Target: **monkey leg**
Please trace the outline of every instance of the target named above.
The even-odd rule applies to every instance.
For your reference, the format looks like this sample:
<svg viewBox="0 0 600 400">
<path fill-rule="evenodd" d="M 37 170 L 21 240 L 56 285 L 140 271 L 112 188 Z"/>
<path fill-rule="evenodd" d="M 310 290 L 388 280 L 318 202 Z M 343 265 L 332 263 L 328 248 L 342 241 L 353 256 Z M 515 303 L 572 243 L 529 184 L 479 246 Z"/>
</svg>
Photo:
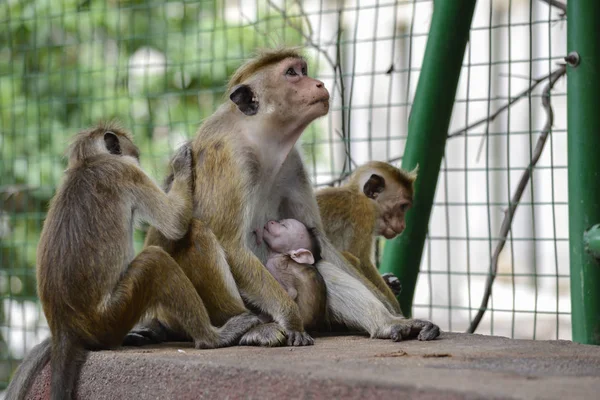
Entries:
<svg viewBox="0 0 600 400">
<path fill-rule="evenodd" d="M 257 317 L 246 308 L 237 286 L 224 251 L 215 234 L 201 221 L 193 218 L 188 235 L 183 239 L 186 246 L 181 246 L 173 252 L 173 257 L 181 267 L 201 296 L 207 309 L 213 324 L 220 326 L 234 316 L 246 315 L 250 320 Z"/>
<path fill-rule="evenodd" d="M 201 221 L 197 219 L 193 219 L 187 234 L 177 242 L 167 240 L 158 230 L 151 228 L 146 237 L 145 246 L 158 245 L 170 253 L 192 283 L 196 291 L 200 294 L 211 321 L 216 326 L 221 326 L 230 321 L 230 326 L 234 323 L 252 327 L 259 323 L 258 317 L 246 308 L 237 287 L 222 248 L 213 232 Z M 178 321 L 169 311 L 162 308 L 151 312 L 152 317 L 137 326 L 128 334 L 124 345 L 142 345 L 167 341 L 178 341 L 189 340 L 184 329 Z"/>
<path fill-rule="evenodd" d="M 396 296 L 390 287 L 379 273 L 376 267 L 369 261 L 360 260 L 352 254 L 346 251 L 340 252 L 349 262 L 352 266 L 375 286 L 389 301 L 394 310 L 397 314 L 402 315 L 402 312 Z M 396 279 L 399 284 L 399 280 L 396 277 Z"/>
<path fill-rule="evenodd" d="M 321 261 L 316 266 L 326 282 L 329 315 L 333 322 L 340 323 L 352 328 L 357 328 L 368 332 L 372 338 L 388 338 L 397 341 L 416 337 L 420 340 L 431 340 L 439 336 L 439 328 L 431 322 L 413 319 L 408 319 L 398 316 L 392 315 L 382 302 L 360 281 L 332 263 L 325 261 Z"/>
<path fill-rule="evenodd" d="M 120 343 L 125 335 L 149 307 L 159 305 L 173 316 L 193 339 L 197 348 L 209 348 L 220 347 L 234 344 L 245 332 L 257 324 L 245 325 L 236 320 L 226 323 L 220 330 L 212 326 L 207 312 L 202 300 L 187 277 L 179 266 L 162 248 L 155 246 L 149 246 L 142 251 L 132 262 L 122 276 L 103 310 L 100 320 L 100 324 L 111 329 L 103 340 L 115 345 Z"/>
<path fill-rule="evenodd" d="M 287 337 L 287 344 L 292 346 L 314 345 L 314 341 L 304 329 L 298 306 L 255 255 L 243 247 L 230 244 L 230 248 L 225 248 L 227 259 L 236 282 L 245 299 L 270 315 L 277 324 L 284 329 Z M 280 329 L 270 324 L 257 328 L 248 333 L 243 339 L 244 344 L 253 344 L 267 346 L 277 345 Z"/>
</svg>

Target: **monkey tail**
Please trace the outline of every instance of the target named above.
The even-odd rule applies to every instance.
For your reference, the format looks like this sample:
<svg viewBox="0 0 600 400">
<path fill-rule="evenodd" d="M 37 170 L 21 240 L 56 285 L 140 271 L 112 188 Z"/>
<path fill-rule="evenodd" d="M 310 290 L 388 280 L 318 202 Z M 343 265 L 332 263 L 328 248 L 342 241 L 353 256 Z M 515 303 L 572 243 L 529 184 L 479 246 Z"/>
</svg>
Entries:
<svg viewBox="0 0 600 400">
<path fill-rule="evenodd" d="M 35 378 L 39 374 L 50 358 L 51 348 L 51 338 L 48 338 L 32 349 L 22 362 L 15 373 L 9 385 L 5 394 L 5 400 L 24 400 Z"/>
<path fill-rule="evenodd" d="M 53 342 L 51 361 L 51 400 L 62 400 L 74 398 L 75 390 L 76 386 L 82 366 L 86 358 L 87 352 L 79 342 L 79 341 L 63 333 L 58 335 Z"/>
</svg>

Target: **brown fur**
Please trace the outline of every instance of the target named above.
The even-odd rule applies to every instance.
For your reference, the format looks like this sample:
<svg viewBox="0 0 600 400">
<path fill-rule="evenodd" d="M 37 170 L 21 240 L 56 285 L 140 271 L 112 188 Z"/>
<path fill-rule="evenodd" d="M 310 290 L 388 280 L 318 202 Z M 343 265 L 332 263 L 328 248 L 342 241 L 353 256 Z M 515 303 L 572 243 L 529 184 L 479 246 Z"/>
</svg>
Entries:
<svg viewBox="0 0 600 400">
<path fill-rule="evenodd" d="M 52 399 L 65 399 L 73 397 L 78 373 L 85 356 L 85 350 L 118 347 L 127 333 L 149 308 L 158 304 L 169 312 L 180 324 L 184 332 L 193 338 L 197 348 L 216 347 L 232 344 L 246 331 L 259 322 L 253 315 L 246 324 L 236 320 L 221 331 L 213 327 L 200 297 L 180 267 L 161 247 L 148 246 L 135 258 L 133 244 L 133 225 L 135 216 L 150 223 L 170 239 L 177 240 L 185 234 L 192 214 L 191 191 L 191 151 L 187 145 L 182 148 L 173 160 L 174 178 L 171 191 L 167 196 L 143 171 L 138 164 L 139 152 L 127 134 L 115 126 L 105 125 L 78 134 L 69 150 L 69 168 L 51 203 L 43 228 L 37 252 L 37 272 L 38 292 L 51 332 Z M 23 398 L 28 388 L 16 385 L 8 389 L 8 399 Z M 41 363 L 26 358 L 20 371 L 34 374 Z M 16 378 L 18 382 L 24 382 L 24 378 Z"/>
<path fill-rule="evenodd" d="M 312 338 L 305 332 L 298 306 L 264 267 L 267 256 L 266 250 L 257 246 L 253 232 L 267 221 L 293 217 L 308 226 L 315 227 L 323 252 L 323 260 L 316 265 L 326 284 L 331 320 L 361 329 L 374 337 L 399 339 L 417 336 L 422 340 L 430 340 L 440 334 L 437 326 L 425 321 L 405 319 L 393 313 L 393 306 L 373 284 L 355 271 L 326 238 L 311 185 L 298 151 L 294 146 L 308 124 L 329 111 L 329 95 L 321 82 L 306 76 L 306 62 L 293 51 L 276 50 L 264 52 L 240 68 L 230 81 L 229 100 L 203 123 L 191 145 L 196 158 L 195 171 L 194 215 L 214 236 L 215 240 L 207 243 L 198 240 L 192 230 L 191 242 L 196 244 L 180 247 L 184 255 L 178 260 L 190 278 L 192 269 L 214 269 L 202 255 L 222 250 L 236 285 L 213 295 L 229 304 L 237 303 L 241 313 L 245 306 L 238 298 L 240 293 L 246 304 L 270 315 L 275 323 L 262 325 L 248 332 L 239 343 L 272 346 L 282 344 L 282 335 L 290 346 L 312 344 Z M 207 307 L 212 320 L 225 319 L 231 315 L 217 307 Z M 169 242 L 151 234 L 147 244 L 156 244 L 171 250 Z M 219 279 L 230 280 L 219 266 Z M 206 283 L 207 290 L 211 290 L 212 284 Z"/>
<path fill-rule="evenodd" d="M 393 292 L 379 273 L 372 261 L 373 247 L 373 238 L 380 235 L 384 226 L 388 229 L 386 225 L 394 222 L 401 228 L 395 228 L 394 234 L 399 234 L 403 228 L 405 213 L 398 208 L 398 204 L 412 204 L 414 182 L 416 178 L 416 171 L 406 172 L 385 162 L 371 161 L 359 167 L 350 177 L 347 183 L 339 187 L 323 189 L 317 192 L 317 200 L 327 236 L 338 250 L 348 259 L 353 266 L 383 293 L 393 306 L 395 311 L 401 313 L 400 306 Z M 365 195 L 362 185 L 374 174 L 382 178 L 385 186 L 375 199 L 370 198 Z"/>
<path fill-rule="evenodd" d="M 228 85 L 227 89 L 228 93 L 235 86 L 247 81 L 260 70 L 278 63 L 288 58 L 295 58 L 302 59 L 303 57 L 297 49 L 291 48 L 280 48 L 276 49 L 265 49 L 257 51 L 256 57 L 249 60 L 237 69 L 230 79 Z"/>
<path fill-rule="evenodd" d="M 317 328 L 325 322 L 326 312 L 326 288 L 324 280 L 314 265 L 321 259 L 321 250 L 314 228 L 308 229 L 301 222 L 291 219 L 279 221 L 269 221 L 264 228 L 263 239 L 269 250 L 269 255 L 265 266 L 298 305 L 304 326 L 308 329 Z"/>
</svg>

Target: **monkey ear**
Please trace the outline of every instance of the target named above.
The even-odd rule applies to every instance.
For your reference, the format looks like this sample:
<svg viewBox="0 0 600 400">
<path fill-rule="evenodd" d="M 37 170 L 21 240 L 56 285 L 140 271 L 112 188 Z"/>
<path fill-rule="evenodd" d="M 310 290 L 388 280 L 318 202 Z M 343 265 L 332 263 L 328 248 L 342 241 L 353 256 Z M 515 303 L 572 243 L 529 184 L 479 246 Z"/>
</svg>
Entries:
<svg viewBox="0 0 600 400">
<path fill-rule="evenodd" d="M 376 199 L 380 193 L 384 191 L 385 187 L 385 180 L 381 175 L 372 174 L 366 183 L 364 184 L 363 191 L 366 196 L 372 199 Z"/>
<path fill-rule="evenodd" d="M 257 114 L 259 106 L 259 104 L 255 95 L 249 85 L 241 84 L 234 87 L 229 97 L 237 106 L 240 111 L 249 116 Z"/>
<path fill-rule="evenodd" d="M 121 153 L 121 149 L 119 140 L 116 134 L 110 131 L 106 131 L 104 135 L 104 139 L 105 145 L 110 154 L 120 155 Z"/>
<path fill-rule="evenodd" d="M 296 262 L 300 264 L 307 264 L 311 265 L 315 263 L 315 261 L 313 255 L 309 250 L 302 248 L 297 250 L 293 250 L 289 252 L 289 256 Z"/>
</svg>

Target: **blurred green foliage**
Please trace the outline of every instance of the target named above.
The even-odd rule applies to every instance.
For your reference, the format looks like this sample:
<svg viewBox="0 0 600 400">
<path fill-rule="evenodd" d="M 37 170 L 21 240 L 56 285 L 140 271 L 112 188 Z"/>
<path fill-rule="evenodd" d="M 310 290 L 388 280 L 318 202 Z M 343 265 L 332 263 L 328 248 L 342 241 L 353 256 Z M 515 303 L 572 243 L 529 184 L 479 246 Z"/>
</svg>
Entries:
<svg viewBox="0 0 600 400">
<path fill-rule="evenodd" d="M 0 388 L 6 385 L 9 371 L 18 363 L 10 356 L 6 343 L 6 336 L 12 326 L 5 308 L 8 301 L 35 300 L 35 251 L 47 204 L 61 178 L 66 164 L 63 155 L 69 138 L 79 130 L 102 120 L 117 119 L 132 132 L 141 151 L 143 168 L 160 180 L 166 171 L 168 157 L 179 143 L 192 136 L 201 120 L 211 114 L 223 97 L 224 84 L 236 67 L 258 47 L 301 44 L 302 36 L 279 15 L 269 14 L 259 6 L 252 20 L 219 1 L 212 1 L 24 0 L 5 0 L 0 4 L 0 250 Z M 143 236 L 138 232 L 138 247 Z"/>
</svg>

